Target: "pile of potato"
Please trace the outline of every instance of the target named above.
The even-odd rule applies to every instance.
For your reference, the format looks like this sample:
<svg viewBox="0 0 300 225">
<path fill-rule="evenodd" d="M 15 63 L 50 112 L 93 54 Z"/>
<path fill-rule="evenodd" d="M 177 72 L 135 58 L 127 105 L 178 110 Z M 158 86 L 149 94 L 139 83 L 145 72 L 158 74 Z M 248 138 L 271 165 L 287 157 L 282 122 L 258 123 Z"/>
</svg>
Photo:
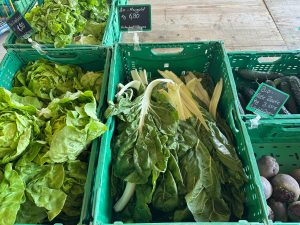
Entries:
<svg viewBox="0 0 300 225">
<path fill-rule="evenodd" d="M 300 169 L 295 169 L 292 173 L 288 174 L 283 174 L 279 173 L 279 165 L 276 160 L 276 159 L 270 156 L 262 156 L 257 162 L 260 174 L 265 197 L 267 201 L 268 205 L 269 213 L 269 219 L 275 221 L 288 222 L 286 221 L 296 222 L 300 222 L 300 202 L 298 200 L 300 193 Z"/>
</svg>

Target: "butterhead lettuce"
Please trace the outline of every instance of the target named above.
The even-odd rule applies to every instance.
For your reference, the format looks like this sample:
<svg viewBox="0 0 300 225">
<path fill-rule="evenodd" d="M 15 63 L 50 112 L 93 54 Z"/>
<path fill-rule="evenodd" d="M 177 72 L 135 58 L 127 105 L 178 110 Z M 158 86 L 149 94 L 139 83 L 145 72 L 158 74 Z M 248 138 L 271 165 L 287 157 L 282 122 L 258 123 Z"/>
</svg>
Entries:
<svg viewBox="0 0 300 225">
<path fill-rule="evenodd" d="M 49 145 L 49 149 L 41 159 L 42 162 L 57 163 L 65 162 L 69 160 L 75 160 L 84 149 L 96 138 L 106 131 L 106 126 L 99 121 L 96 114 L 96 101 L 91 91 L 87 91 L 83 93 L 81 92 L 71 93 L 69 92 L 60 98 L 55 99 L 49 104 L 47 108 L 41 110 L 40 117 L 45 118 L 47 120 L 45 131 L 45 139 Z"/>
<path fill-rule="evenodd" d="M 27 107 L 21 104 L 16 102 L 11 98 L 12 94 L 4 89 L 0 87 L 0 108 L 1 112 L 0 117 L 0 164 L 4 164 L 14 160 L 22 154 L 26 149 L 30 143 L 33 139 L 35 135 L 38 135 L 40 131 L 38 123 L 40 123 L 37 118 L 34 114 L 37 110 L 33 107 L 29 106 Z"/>
<path fill-rule="evenodd" d="M 16 223 L 23 224 L 36 224 L 54 222 L 63 222 L 63 224 L 77 224 L 80 216 L 88 167 L 89 146 L 92 141 L 100 136 L 107 128 L 98 118 L 96 109 L 101 90 L 103 73 L 95 71 L 86 72 L 77 66 L 56 64 L 45 60 L 38 60 L 28 64 L 16 74 L 12 92 L 0 87 L 0 224 L 11 225 Z"/>
</svg>

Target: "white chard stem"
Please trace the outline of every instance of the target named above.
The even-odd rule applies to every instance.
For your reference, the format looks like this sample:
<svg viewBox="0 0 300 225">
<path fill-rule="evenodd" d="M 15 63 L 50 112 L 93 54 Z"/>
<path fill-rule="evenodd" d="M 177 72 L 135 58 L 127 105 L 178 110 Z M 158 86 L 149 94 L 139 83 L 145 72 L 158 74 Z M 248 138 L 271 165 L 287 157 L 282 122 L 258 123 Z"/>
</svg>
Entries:
<svg viewBox="0 0 300 225">
<path fill-rule="evenodd" d="M 145 117 L 147 114 L 151 104 L 151 95 L 154 88 L 160 83 L 174 83 L 172 80 L 168 79 L 155 79 L 157 80 L 153 80 L 147 87 L 144 93 L 144 95 L 142 99 L 141 110 L 140 118 L 138 127 L 139 133 L 142 133 L 143 125 L 144 127 Z"/>
<path fill-rule="evenodd" d="M 128 83 L 124 86 L 123 85 L 122 89 L 114 96 L 117 97 L 123 94 L 127 89 L 131 88 L 135 88 L 137 91 L 140 87 L 141 83 L 142 82 L 136 80 L 132 81 Z"/>
<path fill-rule="evenodd" d="M 127 183 L 125 189 L 122 196 L 121 197 L 114 206 L 114 208 L 115 212 L 119 212 L 123 210 L 126 206 L 130 200 L 133 195 L 135 191 L 136 184 L 128 182 Z"/>
</svg>

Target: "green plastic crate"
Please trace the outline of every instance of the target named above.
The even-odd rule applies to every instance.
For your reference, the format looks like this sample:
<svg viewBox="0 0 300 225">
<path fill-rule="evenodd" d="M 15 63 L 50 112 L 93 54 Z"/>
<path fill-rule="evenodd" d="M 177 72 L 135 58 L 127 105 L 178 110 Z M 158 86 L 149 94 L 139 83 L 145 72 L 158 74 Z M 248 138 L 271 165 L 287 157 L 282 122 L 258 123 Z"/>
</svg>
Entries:
<svg viewBox="0 0 300 225">
<path fill-rule="evenodd" d="M 19 0 L 17 1 L 12 1 L 14 6 L 15 10 L 18 10 L 21 14 L 25 14 L 28 10 L 32 8 L 36 1 L 36 0 Z M 3 7 L 5 7 L 5 4 L 3 0 L 0 0 L 0 16 L 7 17 L 7 16 Z"/>
<path fill-rule="evenodd" d="M 231 66 L 233 70 L 240 68 L 266 72 L 279 72 L 288 75 L 295 75 L 300 74 L 300 50 L 296 51 L 271 52 L 232 52 L 228 54 Z M 276 119 L 300 119 L 300 114 L 296 114 L 286 115 L 279 114 L 273 118 Z M 241 78 L 233 71 L 233 75 L 236 83 L 243 83 L 248 86 L 250 84 L 245 79 Z M 240 113 L 243 119 L 248 120 L 253 118 L 256 116 L 253 114 L 243 114 L 240 110 Z M 261 119 L 262 121 L 271 119 Z M 237 92 L 237 89 L 234 91 Z"/>
<path fill-rule="evenodd" d="M 103 46 L 112 46 L 115 42 L 119 42 L 121 39 L 121 33 L 119 29 L 117 11 L 116 9 L 120 2 L 122 4 L 127 4 L 127 0 L 116 0 L 111 6 L 109 15 L 103 38 L 101 44 L 99 44 Z M 12 33 L 14 32 L 10 32 L 3 45 L 5 49 L 11 49 L 9 48 L 18 49 L 25 49 L 32 48 L 32 44 L 16 44 L 16 36 Z M 100 45 L 89 45 L 71 44 L 70 44 L 65 47 L 66 48 L 73 48 L 92 47 L 96 47 Z M 50 48 L 54 48 L 54 44 L 42 44 L 46 49 Z M 39 4 L 44 1 L 38 0 Z"/>
<path fill-rule="evenodd" d="M 108 89 L 108 101 L 113 101 L 115 96 L 118 83 L 130 80 L 130 71 L 135 68 L 139 69 L 141 68 L 145 69 L 151 74 L 151 78 L 158 77 L 157 69 L 161 70 L 168 69 L 180 75 L 182 71 L 193 70 L 201 72 L 208 72 L 216 83 L 222 76 L 224 80 L 224 88 L 219 107 L 219 111 L 230 126 L 233 132 L 237 146 L 237 152 L 243 164 L 245 172 L 249 180 L 244 190 L 246 195 L 245 220 L 233 223 L 212 223 L 221 225 L 230 224 L 248 224 L 248 221 L 259 224 L 261 222 L 267 222 L 267 210 L 263 203 L 263 193 L 259 186 L 259 181 L 260 177 L 254 171 L 253 167 L 257 167 L 253 152 L 249 152 L 246 146 L 246 141 L 243 134 L 247 132 L 242 120 L 236 115 L 237 107 L 234 101 L 234 82 L 231 76 L 229 62 L 223 46 L 222 42 L 212 41 L 211 42 L 183 43 L 139 44 L 140 51 L 135 51 L 135 46 L 132 44 L 117 44 L 113 55 L 113 59 Z M 115 117 L 108 118 L 109 132 L 106 132 L 102 138 L 94 188 L 95 195 L 92 214 L 93 220 L 92 225 L 112 224 L 112 200 L 110 194 L 110 179 L 111 153 L 110 144 L 114 132 L 115 122 Z M 162 53 L 152 52 L 156 48 L 169 51 L 174 50 L 174 48 L 181 49 L 181 52 L 173 53 Z M 171 223 L 175 225 L 190 224 L 212 224 L 204 222 L 202 223 Z M 122 224 L 122 222 L 115 222 L 115 224 Z"/>
<path fill-rule="evenodd" d="M 251 144 L 249 145 L 249 149 L 253 148 L 253 151 L 257 159 L 264 155 L 270 155 L 275 157 L 280 166 L 280 173 L 288 173 L 292 172 L 295 168 L 300 168 L 300 125 L 296 122 L 292 123 L 289 121 L 284 121 L 280 123 L 280 127 L 272 122 L 267 122 L 262 125 L 259 130 L 255 129 L 248 129 L 249 137 L 251 140 Z M 273 224 L 280 225 L 291 225 L 300 224 L 299 222 L 297 223 L 287 222 L 289 223 L 276 222 L 276 220 Z M 267 205 L 266 199 L 264 200 L 265 208 Z M 259 176 L 259 172 L 258 170 L 254 172 Z M 269 224 L 273 223 L 270 220 Z"/>
<path fill-rule="evenodd" d="M 104 121 L 102 114 L 104 110 L 103 109 L 107 93 L 106 94 L 111 58 L 111 48 L 97 47 L 95 48 L 87 48 L 65 49 L 50 49 L 47 57 L 39 55 L 34 49 L 20 50 L 9 50 L 0 65 L 0 86 L 10 90 L 12 87 L 12 82 L 17 71 L 31 61 L 34 61 L 41 58 L 49 59 L 57 63 L 78 65 L 85 70 L 91 71 L 104 70 L 104 75 L 99 103 L 97 109 L 97 113 L 103 122 Z M 100 143 L 100 138 L 94 140 L 92 144 L 89 162 L 87 178 L 86 182 L 80 221 L 78 224 L 88 224 L 91 216 L 92 198 L 92 186 L 94 182 L 95 169 L 96 169 Z"/>
</svg>

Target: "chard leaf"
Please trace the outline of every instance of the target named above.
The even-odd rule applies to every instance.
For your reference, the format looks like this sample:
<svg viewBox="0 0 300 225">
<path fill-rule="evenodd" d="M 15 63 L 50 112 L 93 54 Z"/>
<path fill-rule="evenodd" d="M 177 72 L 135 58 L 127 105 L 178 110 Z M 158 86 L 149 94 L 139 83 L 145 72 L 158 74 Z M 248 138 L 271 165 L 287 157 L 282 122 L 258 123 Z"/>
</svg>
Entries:
<svg viewBox="0 0 300 225">
<path fill-rule="evenodd" d="M 135 194 L 136 198 L 136 202 L 133 215 L 134 221 L 139 222 L 151 222 L 152 220 L 152 215 L 150 209 L 148 205 L 151 202 L 152 198 L 152 188 L 150 185 L 144 184 L 142 185 L 137 185 Z"/>
<path fill-rule="evenodd" d="M 139 106 L 142 99 L 141 95 L 132 101 L 127 97 L 121 96 L 118 100 L 120 104 L 111 105 L 109 111 L 112 115 L 116 114 L 122 120 L 128 120 L 123 124 L 121 123 L 118 128 L 120 132 L 116 138 L 116 143 L 113 149 L 119 149 L 115 158 L 114 169 L 115 175 L 129 182 L 133 183 L 142 184 L 146 183 L 153 170 L 160 172 L 166 171 L 167 163 L 170 154 L 167 145 L 168 135 L 174 135 L 174 125 L 176 125 L 177 117 L 176 111 L 167 103 L 165 98 L 161 95 L 157 95 L 153 94 L 153 98 L 151 102 L 152 108 L 146 116 L 145 119 L 145 124 L 142 133 L 138 133 L 138 126 L 141 110 Z M 172 116 L 166 116 L 167 111 L 169 115 L 175 114 Z"/>
<path fill-rule="evenodd" d="M 230 211 L 225 201 L 219 198 L 213 198 L 207 193 L 207 189 L 206 189 L 202 186 L 202 182 L 199 180 L 196 184 L 196 185 L 193 191 L 188 194 L 187 193 L 186 199 L 189 209 L 192 213 L 195 220 L 195 221 L 200 222 L 217 221 L 215 222 L 225 221 L 229 221 Z"/>
<path fill-rule="evenodd" d="M 155 208 L 163 212 L 171 212 L 175 210 L 178 206 L 179 197 L 178 194 L 177 185 L 175 180 L 172 174 L 168 169 L 161 177 L 160 183 L 157 187 L 154 193 L 152 203 L 154 208 Z"/>
</svg>

